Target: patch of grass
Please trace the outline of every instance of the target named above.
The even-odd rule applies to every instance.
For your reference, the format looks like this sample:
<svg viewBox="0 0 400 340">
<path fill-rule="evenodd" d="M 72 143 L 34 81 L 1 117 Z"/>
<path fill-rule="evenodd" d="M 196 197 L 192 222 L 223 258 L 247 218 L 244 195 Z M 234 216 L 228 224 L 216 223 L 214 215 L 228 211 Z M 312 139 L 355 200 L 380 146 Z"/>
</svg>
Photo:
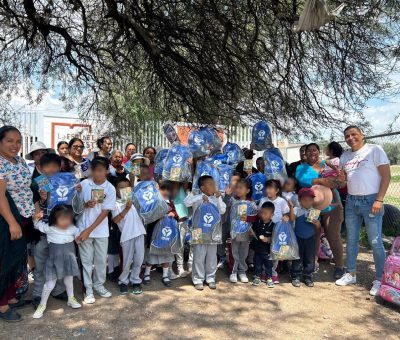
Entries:
<svg viewBox="0 0 400 340">
<path fill-rule="evenodd" d="M 399 183 L 400 181 L 400 175 L 399 175 L 395 174 L 397 175 L 392 175 L 391 179 L 391 183 Z"/>
<path fill-rule="evenodd" d="M 400 197 L 396 196 L 385 196 L 385 202 L 386 204 L 390 204 L 394 206 L 395 206 L 400 209 Z"/>
</svg>

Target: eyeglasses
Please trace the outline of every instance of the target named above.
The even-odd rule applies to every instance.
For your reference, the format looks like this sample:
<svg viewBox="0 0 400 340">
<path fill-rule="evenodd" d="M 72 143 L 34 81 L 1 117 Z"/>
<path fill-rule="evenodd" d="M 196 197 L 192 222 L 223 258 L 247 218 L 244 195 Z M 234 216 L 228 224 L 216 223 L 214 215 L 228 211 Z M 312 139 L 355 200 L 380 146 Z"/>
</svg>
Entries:
<svg viewBox="0 0 400 340">
<path fill-rule="evenodd" d="M 84 146 L 82 145 L 73 145 L 72 148 L 77 150 L 78 149 L 84 149 Z"/>
</svg>

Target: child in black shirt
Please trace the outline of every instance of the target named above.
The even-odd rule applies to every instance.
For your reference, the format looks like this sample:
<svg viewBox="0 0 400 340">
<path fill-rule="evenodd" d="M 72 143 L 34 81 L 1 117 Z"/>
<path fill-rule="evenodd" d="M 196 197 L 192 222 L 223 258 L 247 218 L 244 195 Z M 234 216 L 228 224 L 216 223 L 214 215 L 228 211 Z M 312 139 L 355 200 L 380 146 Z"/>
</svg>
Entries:
<svg viewBox="0 0 400 340">
<path fill-rule="evenodd" d="M 264 265 L 267 275 L 267 285 L 269 288 L 273 288 L 274 284 L 272 280 L 272 272 L 273 262 L 270 258 L 270 248 L 272 233 L 275 224 L 271 221 L 274 214 L 274 204 L 270 202 L 265 202 L 262 206 L 258 214 L 258 220 L 252 226 L 254 238 L 252 242 L 252 248 L 255 253 L 254 257 L 255 271 L 255 275 L 252 284 L 256 286 L 260 285 L 261 282 L 260 277 Z"/>
</svg>

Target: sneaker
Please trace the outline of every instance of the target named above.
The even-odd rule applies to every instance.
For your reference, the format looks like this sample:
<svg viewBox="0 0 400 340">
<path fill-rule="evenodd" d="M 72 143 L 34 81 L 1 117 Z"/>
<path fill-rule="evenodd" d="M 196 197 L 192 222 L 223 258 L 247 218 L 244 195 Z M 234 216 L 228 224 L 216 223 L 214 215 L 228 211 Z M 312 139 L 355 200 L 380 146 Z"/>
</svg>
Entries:
<svg viewBox="0 0 400 340">
<path fill-rule="evenodd" d="M 217 269 L 224 269 L 225 267 L 225 262 L 223 261 L 219 261 L 217 265 Z"/>
<path fill-rule="evenodd" d="M 95 298 L 93 294 L 90 294 L 86 295 L 83 301 L 86 304 L 94 304 L 95 302 Z"/>
<path fill-rule="evenodd" d="M 345 273 L 344 268 L 336 267 L 335 267 L 333 275 L 336 280 L 340 279 Z"/>
<path fill-rule="evenodd" d="M 128 294 L 128 286 L 125 284 L 121 283 L 120 285 L 119 283 L 119 287 L 120 293 L 121 295 L 125 295 Z"/>
<path fill-rule="evenodd" d="M 143 293 L 142 289 L 140 284 L 133 284 L 132 290 L 132 294 L 137 295 L 139 295 Z"/>
<path fill-rule="evenodd" d="M 231 274 L 229 278 L 230 282 L 233 283 L 237 283 L 238 281 L 237 274 Z"/>
<path fill-rule="evenodd" d="M 215 290 L 217 287 L 215 282 L 209 282 L 208 285 L 210 289 Z"/>
<path fill-rule="evenodd" d="M 306 278 L 305 277 L 304 282 L 307 287 L 314 287 L 314 283 L 311 278 Z"/>
<path fill-rule="evenodd" d="M 240 274 L 239 277 L 240 282 L 244 283 L 248 283 L 249 281 L 248 276 L 247 278 L 246 274 Z"/>
<path fill-rule="evenodd" d="M 104 287 L 105 286 L 101 286 L 94 290 L 102 297 L 105 298 L 110 298 L 112 295 L 113 294 Z"/>
<path fill-rule="evenodd" d="M 372 287 L 369 293 L 372 296 L 378 296 L 380 291 L 381 286 L 381 282 L 377 280 L 374 280 L 372 283 Z"/>
<path fill-rule="evenodd" d="M 355 274 L 354 276 L 349 273 L 345 273 L 340 279 L 336 280 L 335 284 L 339 286 L 346 286 L 352 284 L 356 284 L 356 278 Z"/>
<path fill-rule="evenodd" d="M 15 323 L 23 320 L 20 314 L 13 309 L 12 308 L 8 308 L 8 310 L 3 313 L 4 312 L 0 312 L 0 319 L 6 322 Z"/>
<path fill-rule="evenodd" d="M 33 318 L 36 319 L 38 319 L 42 317 L 45 310 L 46 310 L 46 306 L 41 304 L 39 304 L 39 305 L 34 314 L 33 313 Z"/>
<path fill-rule="evenodd" d="M 175 273 L 170 267 L 168 271 L 168 276 L 170 280 L 176 280 L 179 276 L 175 274 Z"/>
<path fill-rule="evenodd" d="M 299 279 L 292 279 L 292 285 L 297 288 L 301 286 L 301 283 Z"/>
<path fill-rule="evenodd" d="M 267 276 L 265 272 L 263 272 L 260 277 L 261 282 L 266 283 L 267 281 Z"/>
<path fill-rule="evenodd" d="M 270 277 L 268 280 L 267 278 L 266 284 L 268 288 L 274 288 L 274 284 L 272 279 Z"/>
<path fill-rule="evenodd" d="M 204 289 L 204 285 L 201 283 L 197 284 L 194 285 L 196 290 L 198 290 L 202 291 Z"/>
<path fill-rule="evenodd" d="M 262 283 L 261 282 L 260 278 L 256 276 L 256 277 L 253 278 L 252 285 L 254 286 L 258 286 Z"/>
<path fill-rule="evenodd" d="M 273 275 L 272 278 L 273 283 L 275 284 L 279 284 L 280 283 L 279 280 L 279 276 L 277 275 Z"/>
<path fill-rule="evenodd" d="M 75 309 L 81 308 L 82 306 L 76 299 L 73 295 L 72 297 L 69 297 L 68 300 L 67 305 L 72 308 Z"/>
</svg>

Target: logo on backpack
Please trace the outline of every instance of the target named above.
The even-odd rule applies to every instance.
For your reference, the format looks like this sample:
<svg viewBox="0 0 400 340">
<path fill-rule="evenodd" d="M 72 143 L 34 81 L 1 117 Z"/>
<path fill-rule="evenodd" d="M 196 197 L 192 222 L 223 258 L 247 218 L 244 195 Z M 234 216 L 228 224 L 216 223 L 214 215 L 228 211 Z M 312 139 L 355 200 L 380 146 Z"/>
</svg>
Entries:
<svg viewBox="0 0 400 340">
<path fill-rule="evenodd" d="M 203 219 L 205 223 L 204 225 L 208 227 L 211 227 L 211 223 L 213 222 L 214 218 L 212 214 L 210 213 L 206 213 L 203 218 Z"/>
<path fill-rule="evenodd" d="M 279 172 L 281 170 L 281 166 L 280 162 L 276 161 L 278 160 L 273 160 L 272 162 L 271 160 L 270 166 L 272 171 L 275 172 Z"/>
<path fill-rule="evenodd" d="M 61 187 L 57 188 L 56 192 L 59 198 L 59 201 L 62 201 L 67 200 L 68 191 L 68 187 L 66 186 L 59 186 Z"/>
<path fill-rule="evenodd" d="M 165 227 L 161 230 L 162 238 L 162 240 L 169 240 L 170 237 L 172 233 L 172 231 L 171 227 L 167 226 Z"/>
<path fill-rule="evenodd" d="M 193 140 L 194 140 L 195 144 L 200 145 L 203 143 L 203 139 L 200 137 L 196 135 Z"/>
<path fill-rule="evenodd" d="M 148 190 L 149 191 L 145 191 L 143 194 L 143 197 L 147 204 L 150 204 L 152 200 L 154 195 L 153 192 Z"/>
<path fill-rule="evenodd" d="M 229 173 L 225 172 L 223 175 L 223 178 L 226 180 L 224 181 L 229 181 Z"/>
<path fill-rule="evenodd" d="M 264 187 L 262 183 L 261 182 L 257 182 L 254 187 L 257 191 L 261 191 L 263 188 Z"/>
<path fill-rule="evenodd" d="M 286 233 L 282 232 L 278 235 L 279 244 L 281 244 L 279 245 L 286 244 L 286 241 L 287 237 Z"/>
<path fill-rule="evenodd" d="M 266 132 L 264 130 L 260 130 L 258 133 L 258 136 L 262 138 L 265 136 Z"/>
<path fill-rule="evenodd" d="M 174 163 L 176 164 L 180 164 L 182 162 L 183 158 L 181 155 L 178 154 L 174 156 L 173 159 Z"/>
<path fill-rule="evenodd" d="M 222 163 L 222 161 L 220 160 L 214 160 L 213 164 L 216 165 L 221 165 Z"/>
<path fill-rule="evenodd" d="M 235 158 L 235 153 L 233 151 L 229 151 L 227 154 L 229 159 L 232 160 Z"/>
</svg>

